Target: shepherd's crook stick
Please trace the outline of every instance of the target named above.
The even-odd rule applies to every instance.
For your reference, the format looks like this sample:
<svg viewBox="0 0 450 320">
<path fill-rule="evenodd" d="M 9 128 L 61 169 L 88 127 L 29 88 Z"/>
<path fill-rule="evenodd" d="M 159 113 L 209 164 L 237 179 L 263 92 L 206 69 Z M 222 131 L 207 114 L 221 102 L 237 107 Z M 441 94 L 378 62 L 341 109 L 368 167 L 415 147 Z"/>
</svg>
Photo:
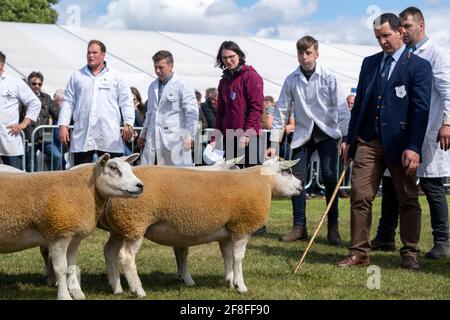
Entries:
<svg viewBox="0 0 450 320">
<path fill-rule="evenodd" d="M 339 180 L 338 181 L 336 187 L 332 196 L 328 204 L 324 214 L 319 224 L 308 245 L 296 268 L 294 273 L 297 273 L 301 268 L 304 262 L 306 256 L 319 231 L 332 205 L 344 178 L 350 162 L 350 160 L 347 160 Z"/>
</svg>

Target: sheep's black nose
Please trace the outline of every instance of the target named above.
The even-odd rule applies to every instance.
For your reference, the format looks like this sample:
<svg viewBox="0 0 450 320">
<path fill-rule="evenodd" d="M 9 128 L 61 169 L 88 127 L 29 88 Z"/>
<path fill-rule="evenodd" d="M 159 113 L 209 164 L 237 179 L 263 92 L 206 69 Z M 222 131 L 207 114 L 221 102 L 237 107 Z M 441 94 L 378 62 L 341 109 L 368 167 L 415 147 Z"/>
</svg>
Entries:
<svg viewBox="0 0 450 320">
<path fill-rule="evenodd" d="M 143 183 L 137 183 L 136 186 L 137 187 L 142 190 L 143 190 L 144 186 Z"/>
</svg>

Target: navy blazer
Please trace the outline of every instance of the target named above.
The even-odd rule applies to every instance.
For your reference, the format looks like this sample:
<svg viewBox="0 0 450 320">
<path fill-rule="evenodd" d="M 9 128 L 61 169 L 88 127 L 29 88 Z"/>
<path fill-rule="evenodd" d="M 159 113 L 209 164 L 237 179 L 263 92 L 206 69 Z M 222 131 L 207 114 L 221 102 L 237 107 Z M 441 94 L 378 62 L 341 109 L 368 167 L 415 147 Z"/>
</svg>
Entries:
<svg viewBox="0 0 450 320">
<path fill-rule="evenodd" d="M 405 49 L 394 68 L 386 86 L 379 112 L 381 128 L 380 137 L 387 160 L 392 164 L 401 164 L 402 153 L 407 149 L 414 151 L 420 155 L 428 122 L 432 84 L 432 69 L 430 63 Z M 357 137 L 364 119 L 365 115 L 373 97 L 373 91 L 377 82 L 383 51 L 372 56 L 366 57 L 363 61 L 359 77 L 355 101 L 351 116 L 346 143 L 350 144 L 349 157 L 354 157 L 357 145 Z"/>
</svg>

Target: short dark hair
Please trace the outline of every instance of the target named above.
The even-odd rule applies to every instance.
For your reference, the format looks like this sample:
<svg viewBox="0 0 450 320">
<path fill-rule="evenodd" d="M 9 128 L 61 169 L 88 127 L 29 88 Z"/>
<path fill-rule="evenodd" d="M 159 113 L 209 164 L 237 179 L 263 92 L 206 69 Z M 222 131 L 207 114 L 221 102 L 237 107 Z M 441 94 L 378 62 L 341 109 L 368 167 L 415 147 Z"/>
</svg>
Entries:
<svg viewBox="0 0 450 320">
<path fill-rule="evenodd" d="M 0 51 L 0 63 L 4 64 L 6 60 L 6 57 L 4 53 Z"/>
<path fill-rule="evenodd" d="M 267 101 L 273 103 L 275 102 L 274 98 L 271 96 L 269 95 L 264 97 L 264 101 Z"/>
<path fill-rule="evenodd" d="M 400 19 L 408 19 L 406 18 L 410 15 L 414 17 L 413 18 L 418 20 L 421 22 L 425 22 L 424 17 L 420 9 L 416 8 L 418 7 L 411 6 L 403 10 L 399 15 Z"/>
<path fill-rule="evenodd" d="M 246 59 L 245 53 L 241 50 L 237 43 L 230 41 L 227 40 L 222 43 L 218 51 L 218 53 L 216 59 L 216 67 L 218 67 L 223 70 L 226 69 L 226 65 L 222 62 L 222 51 L 225 50 L 230 50 L 235 52 L 239 57 L 239 64 L 241 65 L 246 63 L 245 59 Z"/>
<path fill-rule="evenodd" d="M 33 78 L 37 78 L 41 80 L 42 82 L 44 81 L 44 77 L 42 73 L 38 71 L 34 71 L 30 73 L 27 79 L 29 84 Z"/>
<path fill-rule="evenodd" d="M 402 27 L 400 18 L 396 15 L 392 13 L 384 13 L 375 19 L 373 23 L 374 28 L 378 28 L 382 25 L 387 22 L 392 30 L 396 32 Z"/>
<path fill-rule="evenodd" d="M 99 40 L 90 40 L 88 44 L 88 48 L 93 45 L 95 44 L 99 46 L 101 50 L 102 53 L 106 53 L 106 47 L 104 43 Z"/>
<path fill-rule="evenodd" d="M 312 36 L 308 36 L 308 35 L 301 38 L 297 41 L 296 46 L 298 51 L 304 51 L 313 46 L 316 51 L 318 51 L 319 45 L 318 41 L 314 38 Z"/>
<path fill-rule="evenodd" d="M 154 54 L 152 58 L 154 63 L 158 62 L 164 59 L 167 59 L 167 61 L 169 64 L 173 64 L 174 60 L 173 61 L 173 56 L 170 51 L 164 50 L 160 50 Z"/>
</svg>

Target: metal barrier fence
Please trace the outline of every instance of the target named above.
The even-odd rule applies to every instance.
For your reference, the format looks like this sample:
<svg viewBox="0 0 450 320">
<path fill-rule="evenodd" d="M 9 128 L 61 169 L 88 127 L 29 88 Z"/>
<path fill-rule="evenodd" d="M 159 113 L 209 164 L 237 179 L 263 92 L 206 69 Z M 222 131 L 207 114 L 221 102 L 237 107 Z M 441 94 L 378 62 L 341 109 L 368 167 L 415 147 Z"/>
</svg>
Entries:
<svg viewBox="0 0 450 320">
<path fill-rule="evenodd" d="M 59 129 L 57 125 L 43 125 L 38 127 L 32 132 L 31 141 L 25 141 L 25 137 L 23 132 L 21 132 L 25 148 L 25 155 L 27 151 L 32 155 L 38 154 L 37 172 L 46 170 L 51 171 L 55 166 L 55 153 L 57 149 L 53 147 L 60 142 L 54 132 Z M 320 159 L 311 158 L 306 181 L 304 183 L 304 188 L 307 189 L 315 185 L 322 190 L 325 190 L 325 187 L 321 181 L 320 164 Z M 207 144 L 210 140 L 214 132 L 214 129 L 204 129 L 202 134 L 198 134 L 196 138 L 194 154 L 195 159 L 202 159 L 202 149 L 200 146 Z M 71 167 L 73 162 L 71 154 L 68 150 L 60 149 L 61 155 L 59 159 L 60 163 L 56 167 L 67 169 Z M 269 141 L 270 130 L 263 130 L 262 147 L 260 151 L 262 157 Z M 345 191 L 351 189 L 350 179 L 344 179 L 344 183 L 339 189 Z M 131 151 L 135 149 L 135 145 L 137 138 L 135 134 L 133 140 L 127 147 L 131 147 Z M 31 170 L 34 171 L 35 167 L 36 156 L 31 156 Z M 335 160 L 342 165 L 337 165 L 339 177 L 343 166 L 343 164 L 339 158 Z M 24 155 L 23 160 L 23 168 L 26 168 L 26 158 Z M 445 187 L 450 187 L 450 180 L 448 177 Z M 36 139 L 40 136 L 43 138 L 38 145 Z M 136 127 L 135 133 L 139 133 L 142 127 Z M 351 177 L 351 165 L 347 176 Z M 284 148 L 288 148 L 288 143 L 286 140 Z M 45 154 L 45 150 L 51 150 L 50 153 Z M 74 128 L 70 125 L 69 129 L 70 131 Z M 37 134 L 42 130 L 42 135 Z M 68 163 L 68 165 L 64 167 L 64 163 Z M 49 157 L 51 159 L 45 159 Z M 125 152 L 125 143 L 124 150 Z"/>
</svg>

